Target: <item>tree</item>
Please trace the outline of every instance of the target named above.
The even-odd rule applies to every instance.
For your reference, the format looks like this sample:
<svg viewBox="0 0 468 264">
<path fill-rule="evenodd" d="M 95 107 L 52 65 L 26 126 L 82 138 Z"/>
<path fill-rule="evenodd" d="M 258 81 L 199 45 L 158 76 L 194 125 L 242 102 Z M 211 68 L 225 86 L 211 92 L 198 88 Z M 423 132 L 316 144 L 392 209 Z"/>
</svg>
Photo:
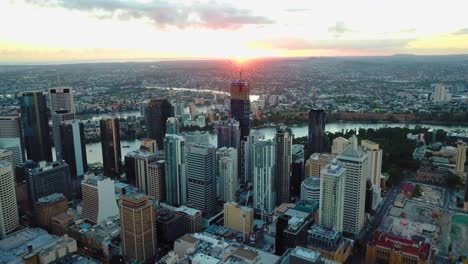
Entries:
<svg viewBox="0 0 468 264">
<path fill-rule="evenodd" d="M 412 197 L 416 197 L 415 198 L 422 196 L 422 193 L 421 186 L 417 184 L 415 187 L 414 191 L 413 192 Z"/>
</svg>

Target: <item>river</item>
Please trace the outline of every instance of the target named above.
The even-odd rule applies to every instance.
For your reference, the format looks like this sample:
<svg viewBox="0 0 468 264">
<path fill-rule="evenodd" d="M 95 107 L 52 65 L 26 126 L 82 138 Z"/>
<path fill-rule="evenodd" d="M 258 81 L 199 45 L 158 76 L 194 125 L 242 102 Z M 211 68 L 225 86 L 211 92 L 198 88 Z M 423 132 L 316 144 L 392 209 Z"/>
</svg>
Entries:
<svg viewBox="0 0 468 264">
<path fill-rule="evenodd" d="M 449 131 L 452 130 L 468 130 L 468 125 L 461 126 L 461 125 L 450 126 L 444 125 L 423 124 L 409 123 L 375 123 L 353 122 L 335 122 L 326 124 L 326 131 L 334 133 L 339 131 L 363 128 L 366 129 L 371 128 L 375 129 L 383 127 L 404 127 L 413 128 L 417 125 L 434 129 L 441 129 Z M 89 163 L 102 162 L 102 152 L 100 143 L 90 143 L 86 145 L 87 159 Z M 140 140 L 133 140 L 129 141 L 121 141 L 121 150 L 122 158 L 129 152 L 139 148 L 140 144 Z M 308 130 L 307 125 L 302 125 L 295 127 L 291 127 L 295 137 L 302 137 L 307 135 Z M 257 130 L 263 133 L 268 140 L 274 137 L 275 127 L 259 128 Z M 126 113 L 121 113 L 116 115 L 121 117 L 132 116 L 130 115 L 139 116 L 140 112 L 130 112 Z M 102 114 L 91 117 L 94 119 L 98 119 L 104 117 L 109 117 L 113 114 Z M 210 144 L 216 144 L 216 134 L 210 134 Z"/>
</svg>

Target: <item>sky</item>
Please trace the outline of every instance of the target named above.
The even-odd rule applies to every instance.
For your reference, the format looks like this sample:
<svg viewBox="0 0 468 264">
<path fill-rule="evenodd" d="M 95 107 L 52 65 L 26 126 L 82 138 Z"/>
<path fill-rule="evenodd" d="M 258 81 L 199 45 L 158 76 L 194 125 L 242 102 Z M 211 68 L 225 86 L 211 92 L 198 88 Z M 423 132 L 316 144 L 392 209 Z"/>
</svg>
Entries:
<svg viewBox="0 0 468 264">
<path fill-rule="evenodd" d="M 70 62 L 120 60 L 195 59 L 208 59 L 212 58 L 242 60 L 261 57 L 348 56 L 363 56 L 405 54 L 435 55 L 468 53 L 468 0 L 340 0 L 239 0 L 233 1 L 193 0 L 0 0 L 0 63 Z"/>
</svg>

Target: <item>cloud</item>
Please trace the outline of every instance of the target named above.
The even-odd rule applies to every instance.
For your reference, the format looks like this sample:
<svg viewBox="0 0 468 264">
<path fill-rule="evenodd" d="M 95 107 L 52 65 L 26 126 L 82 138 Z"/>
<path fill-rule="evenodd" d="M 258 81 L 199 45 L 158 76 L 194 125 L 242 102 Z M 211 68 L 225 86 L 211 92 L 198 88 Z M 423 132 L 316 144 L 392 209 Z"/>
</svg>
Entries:
<svg viewBox="0 0 468 264">
<path fill-rule="evenodd" d="M 468 28 L 461 28 L 463 29 L 459 29 L 458 31 L 451 33 L 454 35 L 468 35 Z"/>
<path fill-rule="evenodd" d="M 312 10 L 313 9 L 305 8 L 288 8 L 290 9 L 285 9 L 286 12 L 307 12 Z"/>
<path fill-rule="evenodd" d="M 268 39 L 252 42 L 249 44 L 254 47 L 264 47 L 272 49 L 289 50 L 312 50 L 317 49 L 324 50 L 322 49 L 331 50 L 352 50 L 375 51 L 384 51 L 405 48 L 409 42 L 414 39 L 373 39 L 359 40 L 361 39 L 339 40 L 334 39 L 332 40 L 307 40 L 300 38 L 278 38 L 276 39 Z"/>
<path fill-rule="evenodd" d="M 49 6 L 62 7 L 67 9 L 88 12 L 94 12 L 96 16 L 101 19 L 113 17 L 124 20 L 146 18 L 151 20 L 156 26 L 161 27 L 174 26 L 179 28 L 198 27 L 213 29 L 236 29 L 248 24 L 272 24 L 274 21 L 266 17 L 253 15 L 250 10 L 236 8 L 232 6 L 215 2 L 200 2 L 196 1 L 189 4 L 182 2 L 171 0 L 154 0 L 147 2 L 136 2 L 128 0 L 28 0 L 30 3 L 42 6 Z"/>
<path fill-rule="evenodd" d="M 333 34 L 337 37 L 347 32 L 349 32 L 352 30 L 348 28 L 347 27 L 343 21 L 337 21 L 334 25 L 328 28 L 328 32 L 332 33 Z"/>
</svg>

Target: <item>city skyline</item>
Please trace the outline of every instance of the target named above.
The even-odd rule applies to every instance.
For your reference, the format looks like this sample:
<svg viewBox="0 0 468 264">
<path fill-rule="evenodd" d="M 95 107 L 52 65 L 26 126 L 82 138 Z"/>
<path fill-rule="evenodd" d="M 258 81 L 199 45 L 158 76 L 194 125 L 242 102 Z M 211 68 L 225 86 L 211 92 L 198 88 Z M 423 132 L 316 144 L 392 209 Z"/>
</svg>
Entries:
<svg viewBox="0 0 468 264">
<path fill-rule="evenodd" d="M 377 3 L 369 0 L 356 2 L 338 0 L 323 2 L 296 1 L 287 5 L 262 1 L 169 1 L 156 0 L 138 1 L 75 1 L 49 0 L 45 1 L 7 1 L 0 3 L 0 23 L 13 26 L 0 28 L 0 64 L 17 63 L 63 63 L 67 62 L 190 59 L 228 59 L 241 60 L 264 57 L 349 56 L 376 56 L 398 54 L 467 54 L 468 49 L 465 44 L 468 40 L 468 27 L 463 10 L 468 9 L 468 3 L 457 0 L 441 3 L 437 1 L 385 1 Z"/>
</svg>

